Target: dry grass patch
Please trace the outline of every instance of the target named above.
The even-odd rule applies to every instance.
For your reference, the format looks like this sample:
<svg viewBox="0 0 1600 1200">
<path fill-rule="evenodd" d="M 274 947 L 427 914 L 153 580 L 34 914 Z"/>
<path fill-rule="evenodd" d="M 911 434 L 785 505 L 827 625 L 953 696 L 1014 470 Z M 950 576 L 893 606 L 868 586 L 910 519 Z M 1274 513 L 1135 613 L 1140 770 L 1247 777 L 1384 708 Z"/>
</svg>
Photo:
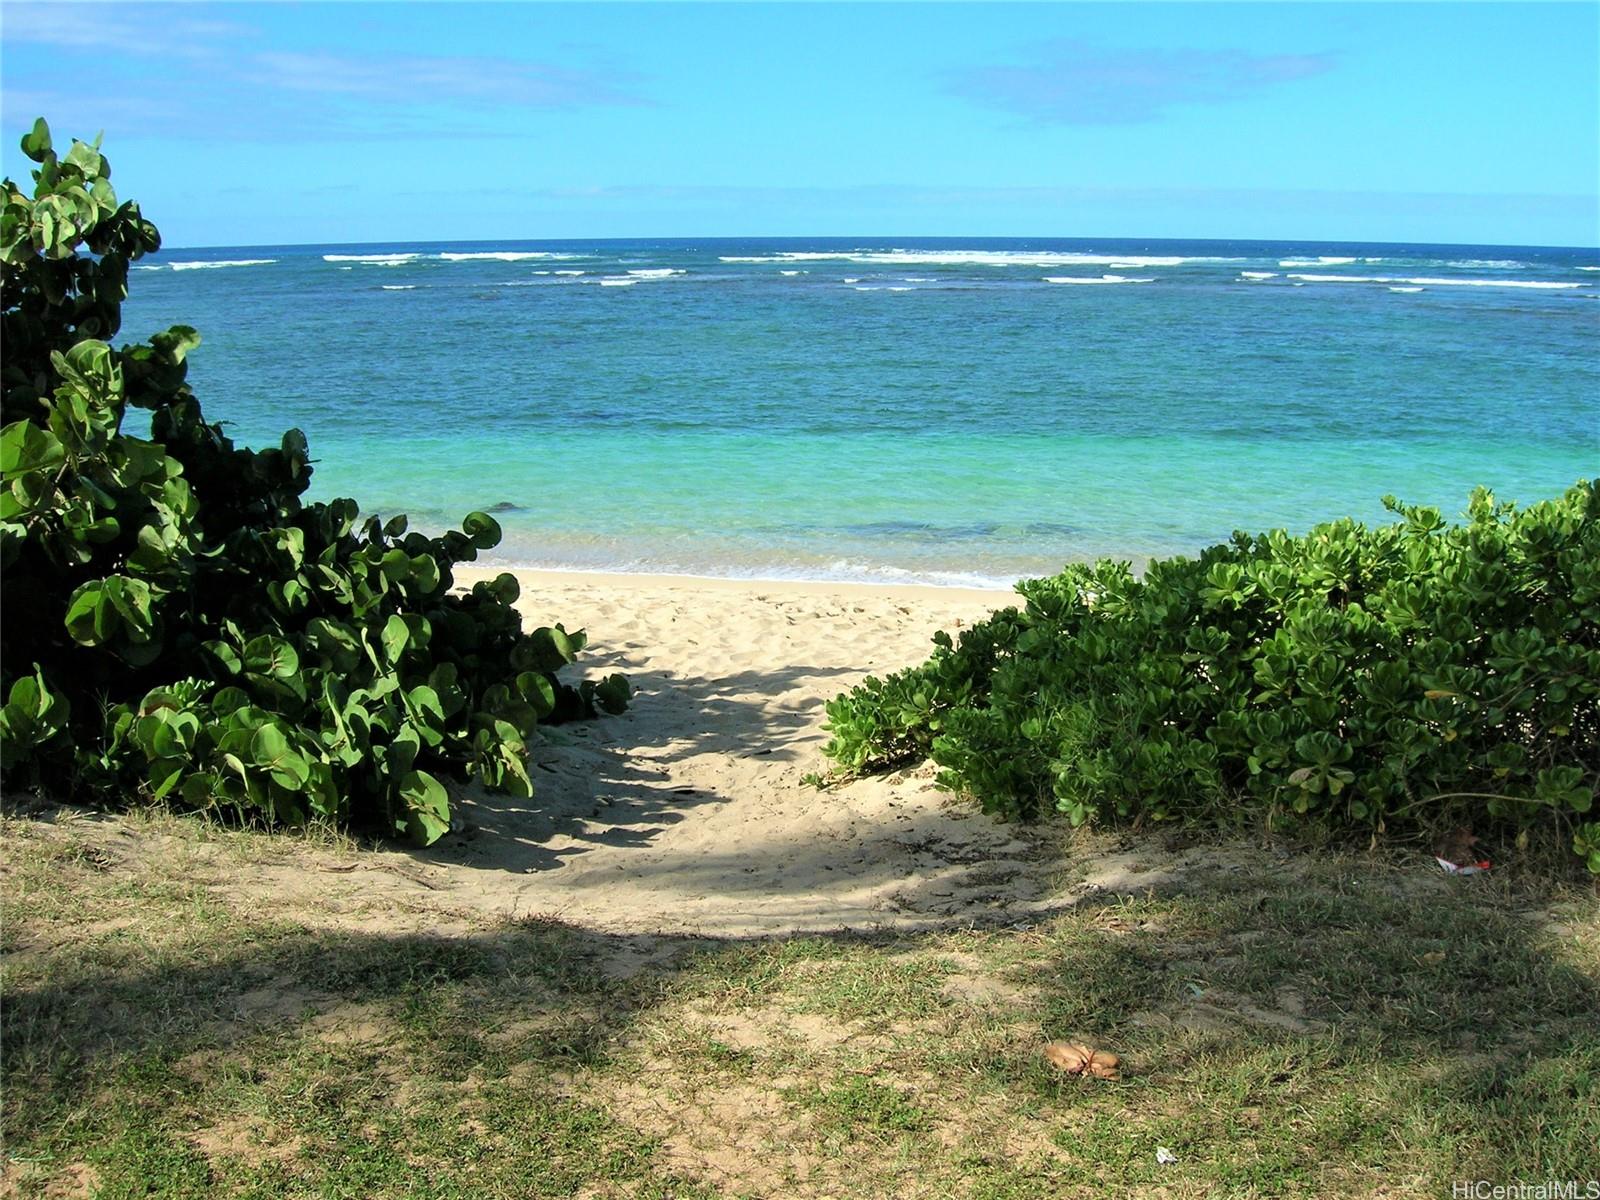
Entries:
<svg viewBox="0 0 1600 1200">
<path fill-rule="evenodd" d="M 1202 846 L 1108 867 L 1086 840 L 1054 913 L 1029 926 L 915 934 L 729 940 L 603 935 L 540 918 L 483 925 L 448 909 L 299 911 L 252 882 L 349 858 L 338 843 L 225 832 L 169 818 L 55 819 L 11 814 L 0 829 L 5 879 L 5 1186 L 10 1196 L 749 1197 L 1326 1196 L 1447 1192 L 1451 1179 L 1588 1178 L 1600 1138 L 1600 907 L 1591 893 L 1539 891 L 1500 880 L 1445 880 L 1414 866 L 1369 856 L 1289 856 L 1233 845 Z M 1064 1077 L 1037 1052 L 1053 1039 L 1087 1042 L 1122 1056 L 1119 1080 Z"/>
</svg>

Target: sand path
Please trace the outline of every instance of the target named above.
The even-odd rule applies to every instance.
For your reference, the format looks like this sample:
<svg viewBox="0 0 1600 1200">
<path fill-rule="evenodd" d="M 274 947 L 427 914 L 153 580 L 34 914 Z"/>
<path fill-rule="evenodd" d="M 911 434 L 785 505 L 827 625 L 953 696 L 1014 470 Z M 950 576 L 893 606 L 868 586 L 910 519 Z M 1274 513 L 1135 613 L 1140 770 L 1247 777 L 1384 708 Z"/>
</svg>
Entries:
<svg viewBox="0 0 1600 1200">
<path fill-rule="evenodd" d="M 1046 894 L 1045 865 L 1029 831 L 998 823 L 933 788 L 929 769 L 822 791 L 800 782 L 807 772 L 823 770 L 825 701 L 870 673 L 885 673 L 924 659 L 933 630 L 970 622 L 1011 601 L 1008 593 L 525 573 L 522 608 L 532 622 L 587 626 L 593 641 L 582 662 L 589 673 L 627 672 L 638 693 L 627 715 L 551 728 L 535 754 L 535 801 L 477 793 L 459 804 L 470 827 L 425 851 L 380 850 L 348 886 L 458 911 L 518 917 L 546 915 L 612 932 L 691 932 L 723 937 L 873 928 L 923 928 L 966 920 L 1021 919 Z"/>
</svg>

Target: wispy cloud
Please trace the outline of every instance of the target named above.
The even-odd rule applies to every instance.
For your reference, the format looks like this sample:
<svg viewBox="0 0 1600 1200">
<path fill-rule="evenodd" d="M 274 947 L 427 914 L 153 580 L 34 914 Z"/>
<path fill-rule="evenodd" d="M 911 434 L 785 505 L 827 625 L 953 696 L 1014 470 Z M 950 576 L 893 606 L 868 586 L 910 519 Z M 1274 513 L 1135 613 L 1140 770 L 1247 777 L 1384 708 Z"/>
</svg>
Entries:
<svg viewBox="0 0 1600 1200">
<path fill-rule="evenodd" d="M 261 44 L 259 31 L 178 5 L 0 4 L 0 37 L 9 51 L 34 46 L 31 55 L 8 53 L 4 107 L 8 124 L 26 123 L 42 111 L 64 130 L 103 127 L 117 136 L 174 135 L 264 141 L 422 136 L 495 136 L 506 128 L 496 113 L 650 105 L 642 76 L 614 64 L 598 64 L 580 52 L 550 56 L 558 61 L 528 61 L 493 55 L 417 55 L 335 48 L 288 51 Z M 316 121 L 304 119 L 308 98 L 317 101 Z M 183 70 L 163 69 L 173 59 L 183 60 Z M 74 75 L 71 88 L 60 81 Z"/>
<path fill-rule="evenodd" d="M 562 109 L 596 105 L 641 105 L 649 102 L 628 88 L 640 82 L 637 75 L 481 56 L 390 56 L 369 59 L 323 52 L 312 53 L 264 52 L 249 57 L 247 70 L 261 84 L 291 91 L 396 103 L 439 102 L 490 103 L 501 106 Z"/>
<path fill-rule="evenodd" d="M 43 45 L 69 51 L 106 51 L 131 55 L 192 58 L 210 55 L 218 43 L 250 36 L 253 30 L 233 22 L 191 16 L 175 5 L 166 5 L 156 12 L 130 5 L 6 3 L 0 6 L 0 36 L 6 43 Z"/>
<path fill-rule="evenodd" d="M 1032 63 L 975 67 L 952 72 L 945 79 L 948 92 L 986 106 L 1046 122 L 1084 125 L 1137 123 L 1154 120 L 1176 106 L 1231 102 L 1282 84 L 1322 74 L 1335 66 L 1334 56 L 1327 53 L 1261 55 L 1239 50 L 1147 50 L 1098 48 L 1082 41 L 1062 40 L 1040 46 Z"/>
<path fill-rule="evenodd" d="M 1113 208 L 1126 204 L 1210 205 L 1222 210 L 1244 203 L 1295 204 L 1318 202 L 1381 205 L 1397 201 L 1437 207 L 1441 211 L 1464 202 L 1514 202 L 1554 206 L 1586 204 L 1592 212 L 1593 196 L 1553 193 L 1381 191 L 1362 189 L 1207 187 L 876 185 L 836 186 L 693 185 L 579 185 L 536 187 L 495 187 L 478 189 L 478 194 L 558 201 L 572 200 L 597 203 L 722 205 L 734 210 L 781 202 L 804 208 L 811 206 L 836 206 L 853 211 L 887 206 L 899 209 L 960 207 L 1035 207 L 1045 210 L 1065 210 L 1075 205 L 1096 204 Z M 402 193 L 418 197 L 443 197 L 452 193 L 444 188 Z"/>
<path fill-rule="evenodd" d="M 88 138 L 101 130 L 119 140 L 155 128 L 184 128 L 191 116 L 178 97 L 160 97 L 128 91 L 87 95 L 83 89 L 6 87 L 0 92 L 0 107 L 5 113 L 7 122 L 26 129 L 38 115 L 47 118 L 60 146 L 64 146 L 68 137 Z"/>
</svg>

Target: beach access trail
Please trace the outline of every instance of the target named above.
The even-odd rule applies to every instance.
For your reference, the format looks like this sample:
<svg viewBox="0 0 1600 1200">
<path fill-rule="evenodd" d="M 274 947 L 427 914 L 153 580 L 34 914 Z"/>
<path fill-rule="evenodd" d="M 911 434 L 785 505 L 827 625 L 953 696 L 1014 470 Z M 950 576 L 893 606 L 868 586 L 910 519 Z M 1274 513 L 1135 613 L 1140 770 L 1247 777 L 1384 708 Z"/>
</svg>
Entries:
<svg viewBox="0 0 1600 1200">
<path fill-rule="evenodd" d="M 1150 832 L 1067 833 L 1065 820 L 1007 826 L 937 788 L 926 765 L 819 791 L 826 700 L 863 678 L 922 661 L 934 629 L 956 632 L 1010 601 L 1005 593 L 525 574 L 522 606 L 531 624 L 587 625 L 586 674 L 627 671 L 638 692 L 627 714 L 548 728 L 533 749 L 534 799 L 458 790 L 461 830 L 424 849 L 324 829 L 269 835 L 151 809 L 112 814 L 26 798 L 4 821 L 9 1098 L 17 1144 L 0 1195 L 428 1196 L 736 1196 L 830 1200 L 1238 1194 L 1356 1197 L 1427 1195 L 1523 1161 L 1542 1178 L 1578 1178 L 1594 1161 L 1593 1016 L 1600 998 L 1594 898 L 1519 887 L 1504 874 L 1445 876 L 1421 850 L 1367 854 Z M 1119 1080 L 1063 1074 L 1045 1043 L 1070 1043 L 1119 1056 Z"/>
<path fill-rule="evenodd" d="M 499 918 L 551 917 L 599 931 L 742 937 L 841 930 L 926 929 L 954 922 L 1025 919 L 1049 892 L 1050 857 L 1029 829 L 1000 823 L 934 787 L 931 765 L 822 791 L 801 779 L 830 765 L 821 753 L 825 702 L 871 673 L 881 675 L 924 660 L 935 629 L 957 630 L 1014 601 L 1012 593 L 944 589 L 518 572 L 528 626 L 556 623 L 589 631 L 590 645 L 577 664 L 585 675 L 626 672 L 637 693 L 626 715 L 544 728 L 534 744 L 532 801 L 460 788 L 455 809 L 467 827 L 423 851 L 392 844 L 355 855 L 347 874 L 267 867 L 251 890 L 314 889 L 319 906 L 340 907 L 340 892 L 369 912 L 384 905 Z M 460 573 L 464 585 L 491 572 Z"/>
</svg>

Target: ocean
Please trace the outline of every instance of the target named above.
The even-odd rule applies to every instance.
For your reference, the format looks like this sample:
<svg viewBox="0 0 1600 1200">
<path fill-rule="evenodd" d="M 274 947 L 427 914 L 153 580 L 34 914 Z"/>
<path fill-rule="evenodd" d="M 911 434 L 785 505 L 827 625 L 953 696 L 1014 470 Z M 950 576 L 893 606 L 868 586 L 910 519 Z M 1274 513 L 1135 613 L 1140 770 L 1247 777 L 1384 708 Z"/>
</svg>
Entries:
<svg viewBox="0 0 1600 1200">
<path fill-rule="evenodd" d="M 437 531 L 477 508 L 494 513 L 507 534 L 492 561 L 544 568 L 973 585 L 1053 572 L 1068 560 L 1188 554 L 1239 529 L 1303 529 L 1341 515 L 1382 522 L 1385 493 L 1459 515 L 1475 485 L 1529 503 L 1600 472 L 1600 252 L 1593 249 L 1310 243 L 896 238 L 892 237 L 250 247 L 163 251 L 134 267 L 120 342 L 181 322 L 203 334 L 189 376 L 208 413 L 246 445 L 274 444 L 289 426 L 307 432 L 315 462 L 313 497 L 354 496 L 367 512 L 411 514 L 413 526 Z"/>
</svg>

